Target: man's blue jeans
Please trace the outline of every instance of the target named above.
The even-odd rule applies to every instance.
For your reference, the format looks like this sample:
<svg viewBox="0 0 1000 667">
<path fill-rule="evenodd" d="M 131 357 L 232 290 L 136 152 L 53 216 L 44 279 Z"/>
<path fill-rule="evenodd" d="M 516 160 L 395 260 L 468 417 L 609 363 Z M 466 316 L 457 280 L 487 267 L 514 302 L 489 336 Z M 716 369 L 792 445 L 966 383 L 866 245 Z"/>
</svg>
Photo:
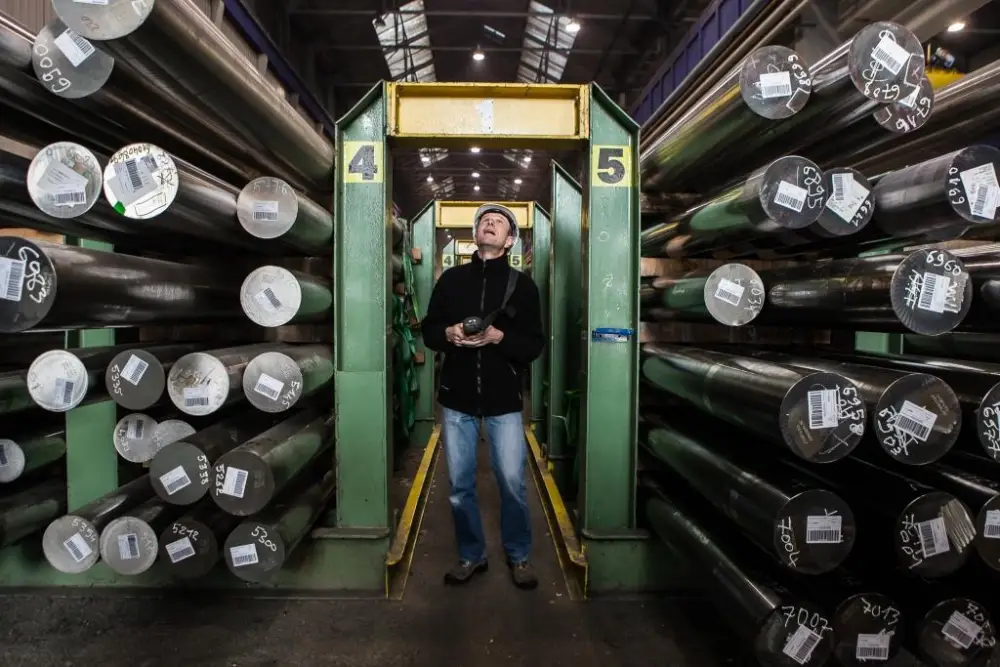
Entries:
<svg viewBox="0 0 1000 667">
<path fill-rule="evenodd" d="M 510 561 L 515 564 L 528 559 L 531 543 L 530 519 L 526 496 L 525 466 L 527 450 L 521 412 L 484 418 L 490 449 L 490 458 L 501 496 L 501 535 L 504 549 Z M 477 447 L 480 429 L 479 418 L 443 407 L 443 436 L 451 490 L 449 498 L 452 509 L 460 559 L 476 563 L 486 557 L 486 548 L 476 491 Z"/>
</svg>

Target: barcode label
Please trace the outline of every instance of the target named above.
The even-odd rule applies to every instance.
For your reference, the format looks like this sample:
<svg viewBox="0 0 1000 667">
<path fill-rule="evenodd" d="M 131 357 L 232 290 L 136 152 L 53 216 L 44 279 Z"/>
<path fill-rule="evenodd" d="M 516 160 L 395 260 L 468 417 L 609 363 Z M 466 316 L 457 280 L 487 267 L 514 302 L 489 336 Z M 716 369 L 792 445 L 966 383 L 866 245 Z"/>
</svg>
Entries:
<svg viewBox="0 0 1000 667">
<path fill-rule="evenodd" d="M 951 280 L 949 277 L 928 272 L 924 272 L 917 308 L 936 313 L 943 313 Z"/>
<path fill-rule="evenodd" d="M 76 563 L 80 563 L 94 552 L 92 550 L 84 538 L 78 532 L 63 542 L 64 546 Z"/>
<path fill-rule="evenodd" d="M 131 560 L 139 558 L 138 538 L 136 534 L 126 534 L 118 536 L 119 555 L 122 560 Z"/>
<path fill-rule="evenodd" d="M 278 222 L 279 217 L 279 202 L 275 201 L 260 201 L 253 203 L 252 217 L 254 221 Z"/>
<path fill-rule="evenodd" d="M 141 175 L 139 171 L 138 164 L 136 159 L 131 159 L 124 162 L 125 170 L 127 175 L 128 181 L 132 191 L 136 191 L 142 188 L 143 183 Z"/>
<path fill-rule="evenodd" d="M 972 215 L 991 219 L 995 217 L 997 207 L 1000 202 L 1000 191 L 996 188 L 986 185 L 980 185 L 977 189 L 973 203 L 970 208 Z"/>
<path fill-rule="evenodd" d="M 201 407 L 209 405 L 208 391 L 206 387 L 190 387 L 183 389 L 183 398 L 185 407 Z"/>
<path fill-rule="evenodd" d="M 838 173 L 832 175 L 833 194 L 833 198 L 838 201 L 843 201 L 846 193 L 846 186 L 848 179 L 852 179 L 851 174 Z"/>
<path fill-rule="evenodd" d="M 888 659 L 890 645 L 891 635 L 881 633 L 876 634 L 857 634 L 855 657 L 859 660 L 871 660 L 884 661 Z"/>
<path fill-rule="evenodd" d="M 56 206 L 65 207 L 81 204 L 86 202 L 86 196 L 85 192 L 78 191 L 74 192 L 58 193 L 53 195 L 53 201 Z"/>
<path fill-rule="evenodd" d="M 983 534 L 985 538 L 994 539 L 1000 539 L 1000 510 L 987 510 L 984 525 Z"/>
<path fill-rule="evenodd" d="M 910 55 L 908 51 L 899 45 L 889 36 L 884 36 L 876 46 L 872 53 L 872 58 L 880 65 L 891 72 L 894 75 L 898 74 L 909 59 Z"/>
<path fill-rule="evenodd" d="M 280 308 L 282 304 L 270 287 L 267 287 L 256 295 L 254 298 L 260 305 L 270 312 L 273 312 Z"/>
<path fill-rule="evenodd" d="M 949 543 L 944 519 L 941 516 L 927 521 L 921 522 L 916 524 L 924 558 L 929 558 L 949 551 L 951 547 Z"/>
<path fill-rule="evenodd" d="M 159 170 L 159 166 L 154 156 L 150 154 L 147 154 L 140 157 L 144 166 L 150 174 L 157 172 Z"/>
<path fill-rule="evenodd" d="M 814 650 L 821 640 L 821 636 L 804 625 L 799 625 L 796 631 L 790 636 L 782 650 L 783 653 L 791 658 L 799 664 L 805 664 L 810 658 Z"/>
<path fill-rule="evenodd" d="M 1000 203 L 1000 184 L 997 180 L 996 172 L 992 163 L 987 163 L 960 173 L 960 178 L 970 202 L 970 211 L 973 215 L 990 219 L 995 217 L 997 208 Z"/>
<path fill-rule="evenodd" d="M 14 260 L 4 257 L 0 257 L 0 285 L 2 285 L 2 291 L 0 291 L 0 298 L 10 301 L 20 302 L 22 298 L 24 278 L 25 274 L 25 261 L 21 260 Z"/>
<path fill-rule="evenodd" d="M 95 48 L 88 40 L 68 29 L 53 40 L 55 45 L 71 63 L 74 68 L 78 67 L 88 58 L 96 52 Z"/>
<path fill-rule="evenodd" d="M 828 515 L 826 516 L 807 516 L 807 522 L 806 543 L 813 544 L 838 544 L 842 542 L 842 517 L 838 515 Z"/>
<path fill-rule="evenodd" d="M 146 169 L 144 162 L 140 166 L 139 158 L 132 158 L 122 162 L 114 163 L 115 175 L 115 181 L 112 190 L 123 206 L 128 206 L 157 190 L 157 184 Z"/>
<path fill-rule="evenodd" d="M 935 413 L 931 412 L 905 399 L 895 420 L 894 427 L 898 430 L 910 435 L 920 441 L 925 442 L 931 433 L 938 417 Z"/>
<path fill-rule="evenodd" d="M 911 109 L 915 106 L 919 92 L 920 92 L 920 87 L 916 86 L 908 95 L 898 101 L 898 104 L 907 108 L 911 108 Z"/>
<path fill-rule="evenodd" d="M 744 287 L 728 279 L 722 278 L 719 283 L 715 292 L 715 298 L 723 301 L 733 306 L 738 306 L 745 289 Z"/>
<path fill-rule="evenodd" d="M 255 564 L 259 562 L 255 544 L 251 543 L 246 545 L 230 547 L 230 558 L 234 567 L 240 567 Z"/>
<path fill-rule="evenodd" d="M 149 364 L 134 354 L 129 357 L 122 371 L 122 377 L 127 381 L 135 386 L 138 385 L 149 366 Z"/>
<path fill-rule="evenodd" d="M 171 562 L 175 564 L 197 554 L 189 537 L 186 536 L 182 538 L 166 545 L 165 549 Z"/>
<path fill-rule="evenodd" d="M 127 438 L 131 440 L 137 440 L 142 439 L 145 427 L 143 419 L 138 417 L 128 421 L 127 432 Z"/>
<path fill-rule="evenodd" d="M 158 477 L 168 496 L 171 496 L 182 489 L 190 485 L 191 481 L 183 466 L 179 466 Z"/>
<path fill-rule="evenodd" d="M 789 72 L 761 73 L 759 80 L 761 95 L 762 99 L 769 99 L 777 97 L 786 97 L 791 95 L 792 91 L 791 81 Z"/>
<path fill-rule="evenodd" d="M 277 400 L 283 389 L 284 383 L 266 374 L 262 373 L 254 387 L 255 392 L 267 397 L 272 400 Z"/>
<path fill-rule="evenodd" d="M 807 399 L 809 414 L 809 426 L 810 430 L 834 428 L 839 424 L 839 418 L 838 392 L 835 388 L 830 390 L 814 390 L 808 392 Z"/>
<path fill-rule="evenodd" d="M 781 181 L 778 186 L 774 202 L 781 206 L 800 213 L 804 207 L 808 193 L 807 190 L 792 184 L 785 181 Z"/>
<path fill-rule="evenodd" d="M 62 378 L 57 378 L 54 383 L 53 402 L 59 406 L 66 406 L 71 405 L 75 383 L 69 380 Z"/>
<path fill-rule="evenodd" d="M 247 471 L 232 467 L 228 467 L 222 488 L 220 492 L 222 494 L 228 495 L 239 498 L 243 498 L 248 475 Z"/>
<path fill-rule="evenodd" d="M 942 635 L 947 639 L 953 642 L 963 650 L 968 649 L 979 635 L 982 633 L 982 627 L 970 619 L 960 612 L 954 611 L 942 628 Z"/>
<path fill-rule="evenodd" d="M 7 448 L 7 444 L 3 442 L 0 442 L 0 468 L 6 468 L 9 464 L 6 448 Z"/>
</svg>

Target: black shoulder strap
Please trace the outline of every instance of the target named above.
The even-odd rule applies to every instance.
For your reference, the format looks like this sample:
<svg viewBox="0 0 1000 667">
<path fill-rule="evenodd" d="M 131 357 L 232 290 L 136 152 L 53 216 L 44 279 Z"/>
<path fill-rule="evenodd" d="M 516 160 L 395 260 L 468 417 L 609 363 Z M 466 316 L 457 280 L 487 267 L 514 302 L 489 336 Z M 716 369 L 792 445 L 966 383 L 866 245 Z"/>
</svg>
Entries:
<svg viewBox="0 0 1000 667">
<path fill-rule="evenodd" d="M 515 290 L 519 275 L 519 271 L 511 267 L 509 270 L 508 280 L 504 296 L 500 307 L 490 313 L 484 318 L 483 323 L 484 327 L 491 325 L 496 318 L 501 312 L 505 312 L 510 318 L 514 317 L 516 310 L 508 306 L 509 302 Z"/>
</svg>

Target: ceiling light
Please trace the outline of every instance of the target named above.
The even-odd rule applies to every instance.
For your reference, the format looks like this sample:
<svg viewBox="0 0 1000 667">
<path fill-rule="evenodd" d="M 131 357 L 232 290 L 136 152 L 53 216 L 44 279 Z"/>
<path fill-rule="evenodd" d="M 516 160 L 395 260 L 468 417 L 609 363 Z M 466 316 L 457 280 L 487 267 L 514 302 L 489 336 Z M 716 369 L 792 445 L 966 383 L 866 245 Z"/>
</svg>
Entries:
<svg viewBox="0 0 1000 667">
<path fill-rule="evenodd" d="M 522 183 L 522 179 L 518 178 L 515 178 L 514 181 L 515 184 L 519 185 Z"/>
<path fill-rule="evenodd" d="M 421 159 L 424 164 L 426 164 L 430 162 L 430 157 L 425 155 L 420 157 L 422 158 Z"/>
<path fill-rule="evenodd" d="M 474 146 L 470 148 L 470 152 L 475 153 L 479 153 L 481 148 Z"/>
<path fill-rule="evenodd" d="M 480 173 L 476 171 L 475 171 L 471 173 L 472 178 L 478 178 L 480 177 Z"/>
<path fill-rule="evenodd" d="M 474 51 L 472 56 L 473 60 L 477 61 L 481 61 L 485 59 L 485 54 L 481 51 L 477 49 L 478 50 Z"/>
<path fill-rule="evenodd" d="M 474 191 L 480 191 L 480 187 L 478 184 L 474 186 Z"/>
<path fill-rule="evenodd" d="M 966 27 L 966 23 L 963 21 L 956 21 L 949 25 L 947 29 L 948 32 L 957 32 L 962 30 Z"/>
<path fill-rule="evenodd" d="M 571 18 L 566 27 L 567 32 L 571 34 L 575 34 L 579 32 L 581 25 L 575 20 Z"/>
<path fill-rule="evenodd" d="M 427 179 L 426 179 L 428 183 L 430 183 L 434 181 L 433 176 L 429 175 L 428 175 Z"/>
<path fill-rule="evenodd" d="M 532 159 L 533 158 L 529 155 L 524 157 L 524 162 L 526 163 L 530 163 Z"/>
</svg>

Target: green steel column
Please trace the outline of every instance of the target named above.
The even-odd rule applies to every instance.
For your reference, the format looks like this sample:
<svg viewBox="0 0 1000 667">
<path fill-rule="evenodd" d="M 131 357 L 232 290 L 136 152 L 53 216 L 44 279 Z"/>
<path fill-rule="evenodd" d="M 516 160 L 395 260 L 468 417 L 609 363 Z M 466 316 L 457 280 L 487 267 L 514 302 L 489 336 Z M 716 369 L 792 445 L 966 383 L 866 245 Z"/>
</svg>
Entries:
<svg viewBox="0 0 1000 667">
<path fill-rule="evenodd" d="M 890 334 L 874 332 L 856 331 L 855 336 L 855 350 L 861 352 L 903 354 L 903 334 Z M 900 252 L 900 248 L 894 245 L 889 245 L 858 254 L 860 257 L 884 255 L 896 252 Z"/>
<path fill-rule="evenodd" d="M 423 318 L 427 311 L 434 282 L 436 258 L 435 235 L 436 235 L 434 202 L 430 201 L 412 220 L 412 245 L 421 251 L 421 262 L 413 266 L 414 276 L 415 302 L 418 309 L 417 316 Z M 424 362 L 417 369 L 419 387 L 416 405 L 416 413 L 415 417 L 417 421 L 433 421 L 435 417 L 435 397 L 434 352 L 424 346 L 422 339 L 422 335 L 418 335 L 417 345 L 418 351 L 424 354 Z"/>
<path fill-rule="evenodd" d="M 339 140 L 334 260 L 335 291 L 336 445 L 336 495 L 337 529 L 343 536 L 361 536 L 391 529 L 391 512 L 388 486 L 391 467 L 391 312 L 391 159 L 385 143 L 386 113 L 384 84 L 379 84 L 363 97 L 351 111 L 337 122 Z"/>
<path fill-rule="evenodd" d="M 573 457 L 571 450 L 577 424 L 572 418 L 570 394 L 575 394 L 579 386 L 580 354 L 582 231 L 582 195 L 580 186 L 566 171 L 553 161 L 552 165 L 552 214 L 551 218 L 552 240 L 549 251 L 549 315 L 548 418 L 546 444 L 547 455 L 553 466 L 553 475 L 564 495 L 569 495 L 568 473 L 572 470 Z"/>
<path fill-rule="evenodd" d="M 597 85 L 591 85 L 590 122 L 590 151 L 583 211 L 583 289 L 585 294 L 582 368 L 584 385 L 580 416 L 580 497 L 578 503 L 581 530 L 590 535 L 614 534 L 632 530 L 636 524 L 635 508 L 638 365 L 638 343 L 639 219 L 637 178 L 638 127 Z"/>
<path fill-rule="evenodd" d="M 547 212 L 536 203 L 533 211 L 531 274 L 539 290 L 543 327 L 546 333 L 551 331 L 551 315 L 549 309 L 549 268 L 551 237 L 551 223 Z M 543 443 L 547 434 L 543 424 L 545 420 L 545 388 L 547 376 L 549 349 L 547 345 L 539 357 L 531 366 L 531 420 L 539 424 L 537 432 Z"/>
<path fill-rule="evenodd" d="M 73 409 L 65 414 L 66 434 L 67 507 L 70 512 L 97 499 L 118 488 L 118 455 L 112 444 L 112 436 L 118 420 L 116 404 L 111 399 Z M 113 346 L 115 342 L 115 331 L 109 328 L 66 332 L 66 347 L 94 347 Z M 110 244 L 87 240 L 66 238 L 67 244 L 110 252 L 114 249 Z"/>
</svg>

